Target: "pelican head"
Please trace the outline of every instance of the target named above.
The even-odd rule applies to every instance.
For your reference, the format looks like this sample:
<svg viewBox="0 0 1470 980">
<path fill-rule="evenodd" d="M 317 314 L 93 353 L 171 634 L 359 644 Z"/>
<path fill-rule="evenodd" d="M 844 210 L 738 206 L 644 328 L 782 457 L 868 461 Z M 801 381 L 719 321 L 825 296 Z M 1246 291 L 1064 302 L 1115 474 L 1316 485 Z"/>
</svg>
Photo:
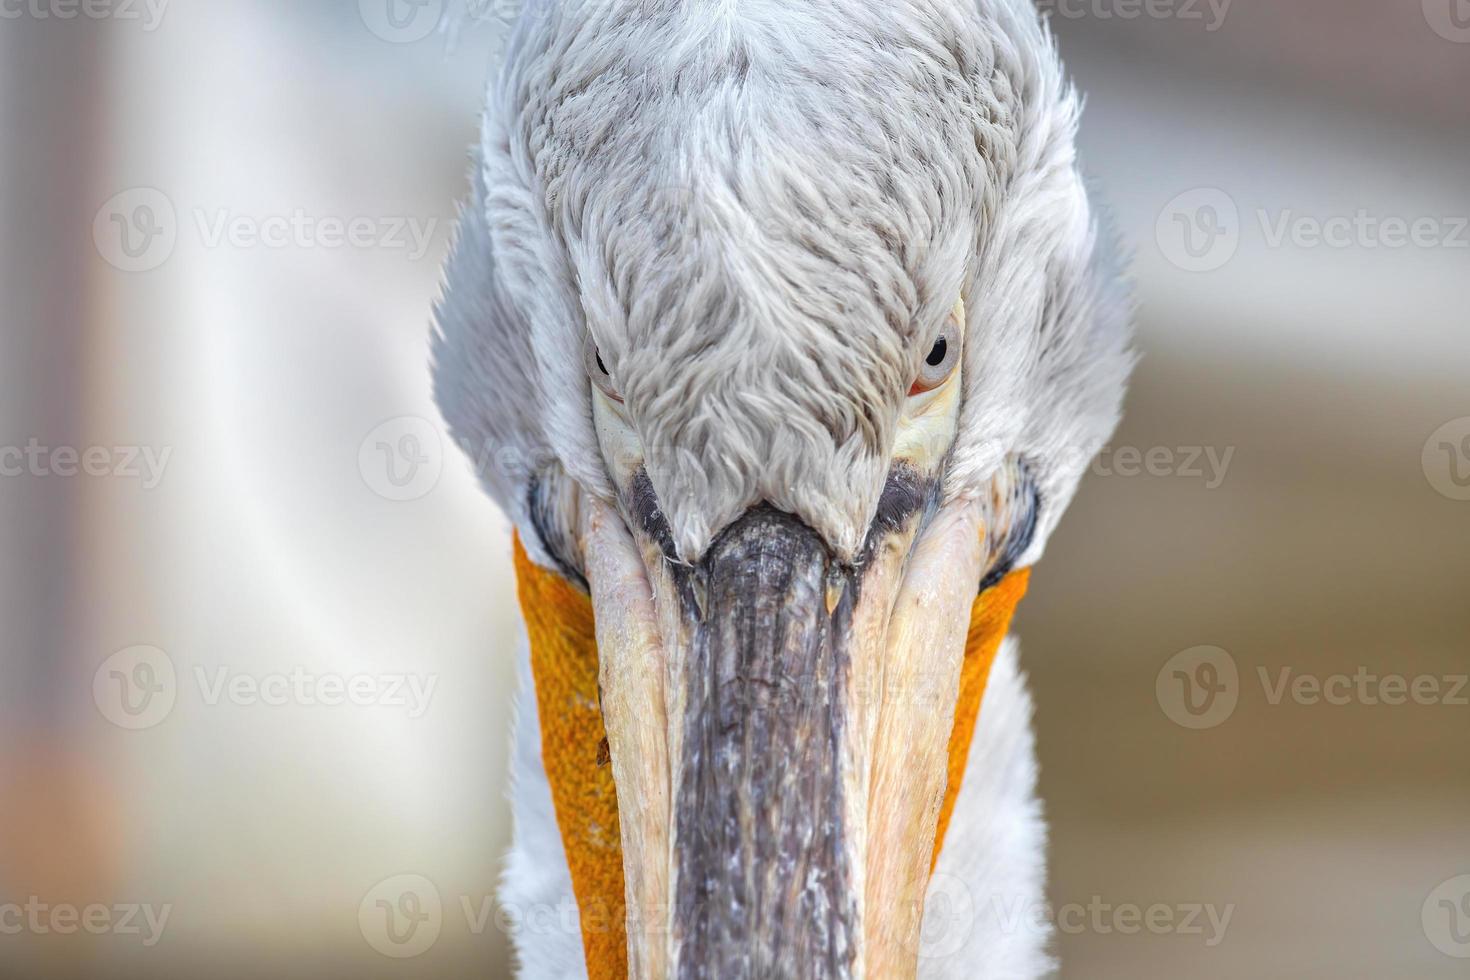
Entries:
<svg viewBox="0 0 1470 980">
<path fill-rule="evenodd" d="M 604 977 L 905 977 L 921 972 L 920 915 L 950 823 L 993 818 L 954 810 L 962 777 L 987 761 L 967 754 L 986 675 L 1011 609 L 1089 460 L 1115 426 L 1129 363 L 1125 302 L 1103 253 L 1073 153 L 1078 104 L 1029 0 L 812 0 L 541 0 L 523 11 L 491 93 L 435 335 L 436 390 L 447 421 L 518 532 L 520 594 L 531 640 L 517 756 L 516 843 L 507 885 L 510 898 L 570 886 L 581 917 L 569 970 Z M 546 938 L 522 938 L 526 974 L 562 977 Z M 997 951 L 974 948 L 965 977 Z M 537 859 L 557 867 L 543 886 Z"/>
</svg>

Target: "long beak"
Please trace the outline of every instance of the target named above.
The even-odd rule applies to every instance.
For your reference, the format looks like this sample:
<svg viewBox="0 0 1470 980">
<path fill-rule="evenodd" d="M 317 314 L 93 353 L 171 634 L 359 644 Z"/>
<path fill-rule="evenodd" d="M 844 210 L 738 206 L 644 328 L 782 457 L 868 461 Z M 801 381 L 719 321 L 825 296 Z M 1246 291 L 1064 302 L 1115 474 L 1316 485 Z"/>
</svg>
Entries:
<svg viewBox="0 0 1470 980">
<path fill-rule="evenodd" d="M 979 509 L 972 501 L 948 505 L 929 517 L 916 505 L 875 527 L 859 569 L 835 562 L 819 536 L 795 518 L 763 506 L 726 529 L 693 568 L 668 562 L 656 531 L 644 524 L 635 535 L 609 507 L 591 500 L 583 511 L 583 544 L 595 613 L 602 709 L 616 787 L 629 912 L 628 971 L 633 977 L 913 977 L 917 970 L 922 903 L 932 864 L 969 615 L 981 572 Z"/>
</svg>

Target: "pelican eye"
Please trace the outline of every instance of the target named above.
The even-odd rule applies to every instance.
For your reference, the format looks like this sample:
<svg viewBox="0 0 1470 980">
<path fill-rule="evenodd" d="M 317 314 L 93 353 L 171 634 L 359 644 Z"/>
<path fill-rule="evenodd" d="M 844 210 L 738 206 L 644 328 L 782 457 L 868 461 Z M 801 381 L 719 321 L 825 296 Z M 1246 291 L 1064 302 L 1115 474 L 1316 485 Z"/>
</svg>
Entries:
<svg viewBox="0 0 1470 980">
<path fill-rule="evenodd" d="M 611 373 L 601 355 L 598 347 L 589 335 L 584 348 L 584 357 L 587 372 L 594 385 L 606 396 L 613 401 L 621 403 L 623 399 L 616 389 Z"/>
<path fill-rule="evenodd" d="M 943 384 L 952 374 L 958 362 L 959 344 L 952 322 L 939 335 L 921 364 L 919 373 L 909 392 L 910 397 L 933 390 Z"/>
</svg>

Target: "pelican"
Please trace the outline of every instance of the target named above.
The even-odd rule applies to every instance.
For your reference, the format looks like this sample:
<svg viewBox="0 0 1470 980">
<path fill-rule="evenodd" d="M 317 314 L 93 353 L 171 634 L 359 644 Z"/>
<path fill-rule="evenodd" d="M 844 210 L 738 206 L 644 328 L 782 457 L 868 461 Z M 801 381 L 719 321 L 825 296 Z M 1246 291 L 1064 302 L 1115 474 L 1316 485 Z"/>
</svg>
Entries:
<svg viewBox="0 0 1470 980">
<path fill-rule="evenodd" d="M 449 428 L 514 526 L 516 583 L 526 626 L 512 757 L 514 835 L 498 899 L 514 929 L 519 975 L 530 978 L 1028 978 L 1052 970 L 1044 908 L 1046 830 L 1037 794 L 1030 698 L 1008 632 L 1012 613 L 1089 460 L 1114 430 L 1131 364 L 1128 299 L 1083 185 L 1074 148 L 1080 103 L 1031 0 L 534 0 L 519 14 L 490 91 L 433 336 L 435 393 Z"/>
</svg>

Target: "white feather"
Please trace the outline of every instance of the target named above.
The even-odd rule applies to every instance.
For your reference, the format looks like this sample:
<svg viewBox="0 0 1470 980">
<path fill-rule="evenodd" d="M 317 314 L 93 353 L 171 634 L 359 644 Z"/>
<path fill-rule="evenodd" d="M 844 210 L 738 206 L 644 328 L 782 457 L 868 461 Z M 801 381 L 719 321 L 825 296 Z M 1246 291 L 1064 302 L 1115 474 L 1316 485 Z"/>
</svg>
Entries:
<svg viewBox="0 0 1470 980">
<path fill-rule="evenodd" d="M 523 923 L 511 933 L 521 977 L 532 980 L 575 980 L 588 976 L 569 866 L 556 818 L 549 782 L 543 763 L 538 712 L 526 640 L 522 636 L 518 652 L 518 679 L 511 753 L 512 778 L 510 796 L 514 833 L 499 889 L 499 906 L 508 913 L 506 921 Z"/>
<path fill-rule="evenodd" d="M 522 13 L 488 103 L 477 179 L 441 304 L 436 377 L 447 420 L 481 465 L 487 485 L 526 532 L 525 486 L 539 470 L 554 470 L 605 499 L 611 491 L 594 432 L 581 350 L 590 331 L 619 385 L 645 450 L 647 469 L 683 559 L 693 559 L 728 521 L 762 499 L 801 517 L 846 556 L 861 544 L 883 485 L 907 382 L 959 294 L 969 298 L 965 407 L 948 492 L 982 496 L 1008 459 L 1024 458 L 1044 501 L 1027 561 L 1036 559 L 1086 466 L 1115 425 L 1130 360 L 1126 315 L 1074 156 L 1078 101 L 1029 0 L 923 0 L 899 5 L 843 0 L 797 4 L 720 0 L 535 0 Z"/>
</svg>

